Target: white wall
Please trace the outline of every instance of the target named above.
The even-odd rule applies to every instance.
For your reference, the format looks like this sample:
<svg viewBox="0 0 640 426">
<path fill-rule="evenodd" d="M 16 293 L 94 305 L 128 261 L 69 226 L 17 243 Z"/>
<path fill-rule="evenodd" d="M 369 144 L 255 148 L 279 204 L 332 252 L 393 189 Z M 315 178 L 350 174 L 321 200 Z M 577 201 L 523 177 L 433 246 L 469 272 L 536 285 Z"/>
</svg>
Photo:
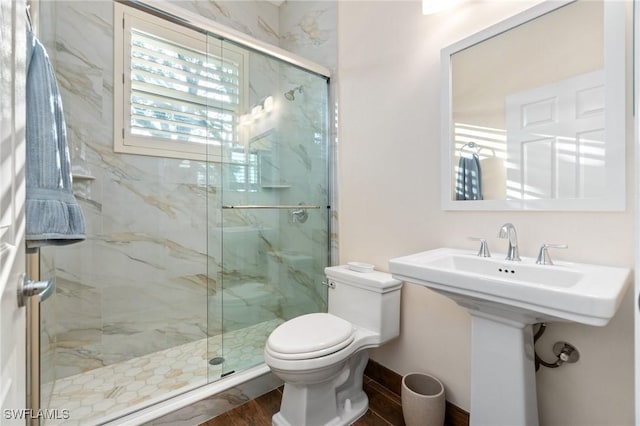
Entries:
<svg viewBox="0 0 640 426">
<path fill-rule="evenodd" d="M 517 227 L 522 256 L 535 256 L 541 243 L 568 243 L 570 250 L 554 252 L 555 258 L 625 266 L 633 266 L 633 154 L 630 138 L 628 142 L 627 212 L 621 213 L 517 212 L 445 212 L 440 209 L 439 56 L 441 48 L 531 6 L 534 2 L 471 2 L 455 10 L 432 16 L 422 16 L 418 1 L 347 2 L 338 3 L 339 133 L 339 178 L 340 262 L 358 260 L 374 263 L 378 269 L 388 270 L 388 259 L 441 246 L 474 248 L 476 244 L 467 240 L 468 235 L 488 238 L 493 252 L 505 252 L 505 241 L 495 238 L 500 224 L 510 221 Z M 541 355 L 551 359 L 550 348 L 556 340 L 566 340 L 578 347 L 582 358 L 578 363 L 555 370 L 544 369 L 537 373 L 541 425 L 633 425 L 633 303 L 630 291 L 617 315 L 607 327 L 600 328 L 569 324 L 552 324 L 537 346 Z M 431 372 L 444 381 L 449 401 L 468 410 L 470 382 L 470 320 L 466 311 L 445 298 L 415 285 L 407 284 L 403 289 L 401 337 L 371 354 L 373 359 L 401 374 L 416 371 Z"/>
</svg>

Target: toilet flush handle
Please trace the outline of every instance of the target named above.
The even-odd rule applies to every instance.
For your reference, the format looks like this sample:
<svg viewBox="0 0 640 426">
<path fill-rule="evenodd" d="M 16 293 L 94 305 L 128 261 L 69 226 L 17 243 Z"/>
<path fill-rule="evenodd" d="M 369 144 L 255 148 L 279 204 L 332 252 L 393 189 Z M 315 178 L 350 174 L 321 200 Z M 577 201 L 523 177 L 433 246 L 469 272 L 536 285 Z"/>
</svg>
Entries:
<svg viewBox="0 0 640 426">
<path fill-rule="evenodd" d="M 336 286 L 334 282 L 330 281 L 329 283 L 323 281 L 321 284 L 328 287 L 332 289 L 335 289 Z"/>
</svg>

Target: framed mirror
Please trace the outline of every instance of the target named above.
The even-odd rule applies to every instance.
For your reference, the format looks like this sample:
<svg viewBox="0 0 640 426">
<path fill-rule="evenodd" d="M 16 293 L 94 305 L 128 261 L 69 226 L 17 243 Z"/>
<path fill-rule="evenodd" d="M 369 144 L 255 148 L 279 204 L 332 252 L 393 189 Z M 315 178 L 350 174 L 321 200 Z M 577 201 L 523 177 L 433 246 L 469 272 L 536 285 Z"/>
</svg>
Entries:
<svg viewBox="0 0 640 426">
<path fill-rule="evenodd" d="M 625 67 L 625 1 L 578 0 L 545 2 L 445 48 L 441 51 L 442 84 L 442 205 L 444 210 L 556 210 L 621 211 L 625 209 L 626 78 Z"/>
</svg>

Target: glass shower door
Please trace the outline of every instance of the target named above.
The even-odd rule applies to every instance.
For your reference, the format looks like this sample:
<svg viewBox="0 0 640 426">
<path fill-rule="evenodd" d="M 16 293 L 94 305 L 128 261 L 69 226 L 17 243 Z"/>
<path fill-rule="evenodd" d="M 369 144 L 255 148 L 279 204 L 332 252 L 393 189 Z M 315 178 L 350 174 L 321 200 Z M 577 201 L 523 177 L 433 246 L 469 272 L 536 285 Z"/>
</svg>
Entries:
<svg viewBox="0 0 640 426">
<path fill-rule="evenodd" d="M 327 79 L 274 58 L 224 41 L 222 54 L 237 61 L 237 114 L 233 117 L 231 138 L 222 144 L 219 172 L 220 191 L 217 196 L 221 203 L 209 211 L 210 235 L 217 235 L 220 241 L 209 240 L 220 247 L 216 293 L 222 301 L 222 375 L 228 375 L 262 363 L 264 345 L 269 334 L 279 324 L 298 315 L 326 310 L 326 289 L 323 285 L 324 267 L 328 264 L 329 234 L 329 170 L 328 83 Z"/>
</svg>

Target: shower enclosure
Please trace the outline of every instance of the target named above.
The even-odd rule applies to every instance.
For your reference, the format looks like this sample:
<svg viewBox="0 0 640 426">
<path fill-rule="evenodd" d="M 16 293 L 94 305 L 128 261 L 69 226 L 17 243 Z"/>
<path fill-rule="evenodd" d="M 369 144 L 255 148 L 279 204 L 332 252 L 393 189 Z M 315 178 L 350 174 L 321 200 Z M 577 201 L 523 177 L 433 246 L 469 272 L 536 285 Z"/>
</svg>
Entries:
<svg viewBox="0 0 640 426">
<path fill-rule="evenodd" d="M 168 114 L 189 126 L 193 135 L 204 135 L 205 157 L 186 158 L 118 152 L 114 147 L 114 117 L 109 113 L 119 81 L 111 59 L 120 49 L 114 48 L 104 22 L 94 17 L 114 16 L 113 2 L 41 2 L 41 38 L 49 50 L 62 88 L 74 175 L 74 190 L 87 218 L 87 241 L 72 246 L 41 249 L 40 278 L 56 278 L 56 294 L 40 306 L 40 408 L 53 410 L 55 418 L 42 420 L 44 425 L 88 425 L 106 422 L 204 385 L 237 376 L 263 362 L 262 352 L 267 336 L 279 324 L 297 315 L 326 310 L 326 289 L 323 285 L 323 270 L 329 260 L 329 73 L 277 48 L 227 35 L 224 28 L 187 25 L 207 39 L 203 50 L 186 52 L 168 43 L 155 54 L 169 56 L 171 48 L 181 52 L 177 58 L 202 71 L 192 89 L 204 93 L 199 112 L 169 105 L 175 98 L 137 105 L 135 66 L 131 68 L 131 129 L 140 126 L 150 134 L 165 127 Z M 168 71 L 152 76 L 147 68 L 140 85 L 168 77 Z M 143 39 L 149 35 L 141 30 L 138 38 L 147 58 L 154 56 Z"/>
<path fill-rule="evenodd" d="M 208 232 L 209 271 L 216 271 L 216 277 L 210 277 L 208 315 L 208 329 L 215 337 L 209 338 L 209 352 L 212 364 L 222 361 L 218 356 L 223 352 L 222 376 L 262 362 L 264 343 L 270 331 L 285 320 L 301 314 L 326 309 L 326 288 L 322 285 L 325 267 L 329 259 L 328 122 L 328 79 L 264 54 L 250 51 L 235 43 L 209 39 L 209 46 L 219 46 L 225 62 L 225 52 L 248 52 L 248 78 L 250 89 L 246 113 L 240 115 L 237 130 L 239 142 L 222 146 L 220 169 L 208 168 L 210 188 L 219 182 L 219 196 L 209 198 L 209 223 Z M 288 95 L 292 87 L 299 87 L 296 98 Z"/>
</svg>

